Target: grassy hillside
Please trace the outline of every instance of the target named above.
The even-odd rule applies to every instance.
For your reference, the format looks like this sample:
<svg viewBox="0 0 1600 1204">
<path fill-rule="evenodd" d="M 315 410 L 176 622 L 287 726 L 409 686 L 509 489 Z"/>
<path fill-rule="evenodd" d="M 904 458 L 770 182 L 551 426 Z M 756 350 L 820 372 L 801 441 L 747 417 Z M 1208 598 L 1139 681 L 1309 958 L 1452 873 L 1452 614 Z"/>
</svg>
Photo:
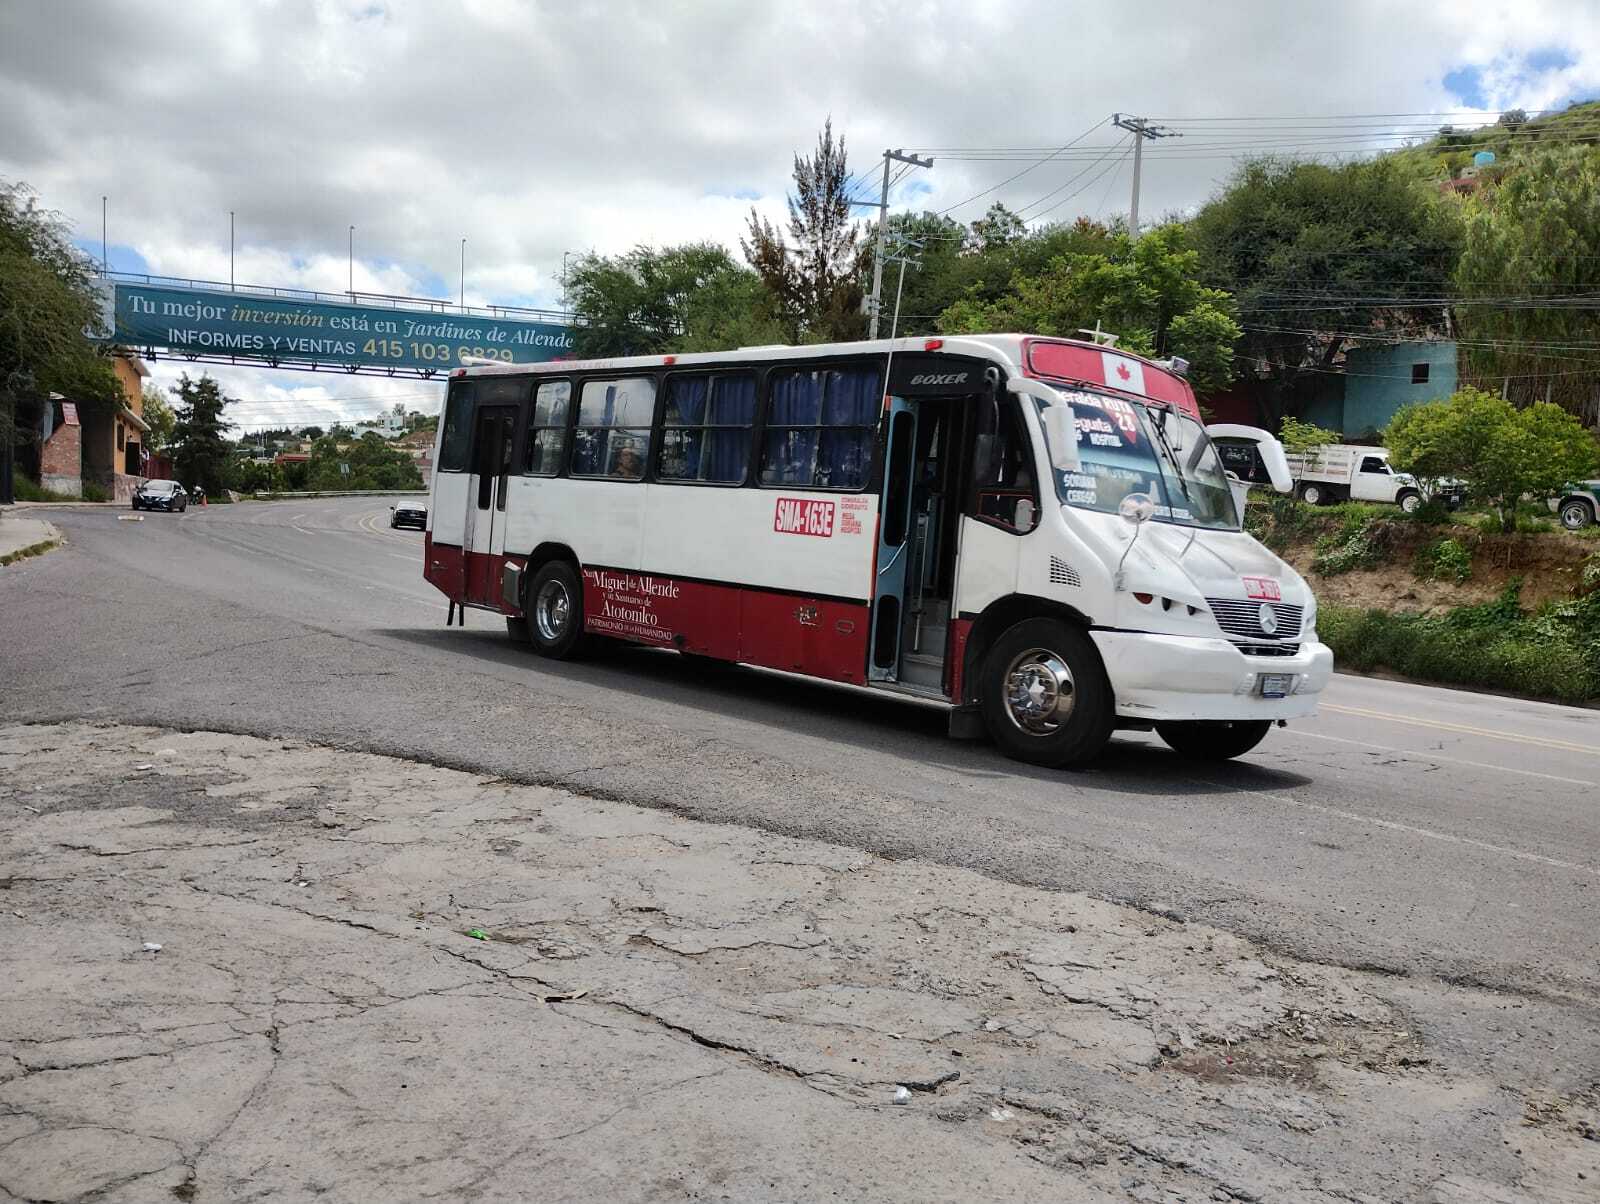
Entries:
<svg viewBox="0 0 1600 1204">
<path fill-rule="evenodd" d="M 1519 532 L 1501 535 L 1488 515 L 1463 515 L 1437 524 L 1402 515 L 1396 508 L 1354 504 L 1316 509 L 1285 498 L 1251 505 L 1247 526 L 1304 574 L 1319 600 L 1319 634 L 1333 648 L 1338 666 L 1359 671 L 1389 671 L 1412 679 L 1504 690 L 1532 697 L 1581 704 L 1600 703 L 1600 528 L 1568 534 L 1534 511 L 1519 516 Z"/>
<path fill-rule="evenodd" d="M 1564 111 L 1536 117 L 1517 124 L 1497 124 L 1471 130 L 1462 129 L 1439 134 L 1423 143 L 1391 152 L 1396 160 L 1413 166 L 1419 174 L 1440 180 L 1454 179 L 1470 167 L 1477 152 L 1486 150 L 1495 154 L 1497 163 L 1485 173 L 1492 179 L 1502 170 L 1537 147 L 1578 142 L 1594 145 L 1600 142 L 1600 101 L 1589 101 L 1573 105 Z"/>
</svg>

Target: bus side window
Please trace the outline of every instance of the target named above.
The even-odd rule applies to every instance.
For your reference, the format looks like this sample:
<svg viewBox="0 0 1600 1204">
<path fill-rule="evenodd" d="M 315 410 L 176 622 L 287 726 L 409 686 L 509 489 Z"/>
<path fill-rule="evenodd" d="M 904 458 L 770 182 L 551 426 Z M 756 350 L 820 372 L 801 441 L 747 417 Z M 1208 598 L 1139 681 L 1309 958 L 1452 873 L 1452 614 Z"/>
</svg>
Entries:
<svg viewBox="0 0 1600 1204">
<path fill-rule="evenodd" d="M 740 485 L 746 480 L 756 401 L 756 378 L 752 373 L 716 375 L 676 375 L 667 380 L 658 477 L 663 480 L 688 481 Z"/>
<path fill-rule="evenodd" d="M 561 380 L 543 382 L 537 388 L 526 444 L 524 471 L 528 475 L 555 476 L 560 469 L 571 395 L 571 382 Z"/>
<path fill-rule="evenodd" d="M 1003 397 L 996 407 L 981 401 L 979 454 L 975 459 L 975 517 L 1020 533 L 1032 530 L 1039 511 L 1037 490 L 1032 469 L 1031 447 L 1014 400 Z M 983 428 L 993 427 L 997 421 L 999 427 L 991 432 Z"/>
<path fill-rule="evenodd" d="M 445 472 L 462 472 L 467 470 L 474 404 L 475 382 L 468 380 L 458 380 L 451 384 L 446 405 L 438 468 Z"/>
<path fill-rule="evenodd" d="M 767 421 L 761 464 L 761 484 L 824 489 L 857 490 L 865 487 L 871 468 L 873 449 L 882 401 L 881 375 L 873 368 L 775 372 L 770 379 Z"/>
<path fill-rule="evenodd" d="M 583 382 L 574 437 L 571 468 L 571 475 L 636 480 L 642 479 L 648 458 L 655 403 L 656 386 L 653 378 L 640 377 L 609 380 L 592 380 Z"/>
</svg>

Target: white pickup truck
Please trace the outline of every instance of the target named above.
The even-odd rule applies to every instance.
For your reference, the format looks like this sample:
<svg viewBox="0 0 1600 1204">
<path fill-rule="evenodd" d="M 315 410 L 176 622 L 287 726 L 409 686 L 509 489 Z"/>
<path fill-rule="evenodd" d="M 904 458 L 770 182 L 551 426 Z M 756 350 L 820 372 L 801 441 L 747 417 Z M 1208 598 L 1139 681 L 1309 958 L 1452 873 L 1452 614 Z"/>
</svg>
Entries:
<svg viewBox="0 0 1600 1204">
<path fill-rule="evenodd" d="M 1330 444 L 1314 448 L 1304 454 L 1287 455 L 1290 471 L 1297 484 L 1297 493 L 1306 502 L 1315 505 L 1350 500 L 1397 504 L 1408 513 L 1415 511 L 1425 498 L 1417 480 L 1408 474 L 1394 472 L 1388 462 L 1388 449 L 1353 445 Z"/>
</svg>

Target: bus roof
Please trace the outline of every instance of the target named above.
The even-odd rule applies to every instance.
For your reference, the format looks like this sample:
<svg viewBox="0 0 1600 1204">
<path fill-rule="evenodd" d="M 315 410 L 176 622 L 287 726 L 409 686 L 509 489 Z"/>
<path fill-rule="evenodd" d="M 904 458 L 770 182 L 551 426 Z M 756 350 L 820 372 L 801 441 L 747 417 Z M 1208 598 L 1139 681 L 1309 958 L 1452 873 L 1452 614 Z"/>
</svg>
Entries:
<svg viewBox="0 0 1600 1204">
<path fill-rule="evenodd" d="M 1189 383 L 1168 364 L 1101 344 L 1085 341 L 1012 333 L 949 336 L 920 336 L 826 344 L 770 345 L 713 352 L 547 361 L 539 363 L 482 363 L 452 370 L 451 378 L 520 374 L 559 374 L 572 371 L 615 370 L 674 367 L 711 367 L 728 364 L 824 359 L 875 354 L 940 353 L 984 358 L 1021 374 L 1103 387 L 1135 397 L 1171 404 L 1199 419 L 1199 409 Z"/>
</svg>

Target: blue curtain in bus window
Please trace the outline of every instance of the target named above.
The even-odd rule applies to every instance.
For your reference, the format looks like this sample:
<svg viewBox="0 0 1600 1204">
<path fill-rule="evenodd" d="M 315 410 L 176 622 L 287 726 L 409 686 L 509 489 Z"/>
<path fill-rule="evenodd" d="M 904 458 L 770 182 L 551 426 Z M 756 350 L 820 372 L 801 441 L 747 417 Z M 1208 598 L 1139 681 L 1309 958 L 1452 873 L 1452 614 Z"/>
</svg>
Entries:
<svg viewBox="0 0 1600 1204">
<path fill-rule="evenodd" d="M 717 377 L 706 417 L 708 425 L 721 428 L 707 430 L 700 479 L 722 483 L 744 482 L 749 452 L 750 432 L 754 419 L 756 396 L 756 383 L 754 375 Z"/>
<path fill-rule="evenodd" d="M 708 387 L 708 379 L 702 376 L 689 377 L 675 377 L 669 383 L 669 390 L 665 408 L 664 421 L 666 426 L 695 426 L 703 424 Z"/>
<path fill-rule="evenodd" d="M 881 402 L 878 373 L 870 371 L 831 371 L 828 376 L 822 429 L 814 483 L 823 487 L 853 489 L 864 486 L 870 469 L 873 436 Z"/>
<path fill-rule="evenodd" d="M 704 418 L 709 381 L 705 376 L 681 377 L 669 379 L 663 418 L 664 424 L 659 472 L 663 479 L 680 480 L 696 480 L 701 478 L 700 467 L 702 459 L 703 432 L 698 429 Z"/>
<path fill-rule="evenodd" d="M 809 485 L 813 483 L 818 443 L 818 425 L 821 415 L 824 374 L 820 372 L 779 374 L 773 378 L 761 477 L 764 483 Z"/>
</svg>

